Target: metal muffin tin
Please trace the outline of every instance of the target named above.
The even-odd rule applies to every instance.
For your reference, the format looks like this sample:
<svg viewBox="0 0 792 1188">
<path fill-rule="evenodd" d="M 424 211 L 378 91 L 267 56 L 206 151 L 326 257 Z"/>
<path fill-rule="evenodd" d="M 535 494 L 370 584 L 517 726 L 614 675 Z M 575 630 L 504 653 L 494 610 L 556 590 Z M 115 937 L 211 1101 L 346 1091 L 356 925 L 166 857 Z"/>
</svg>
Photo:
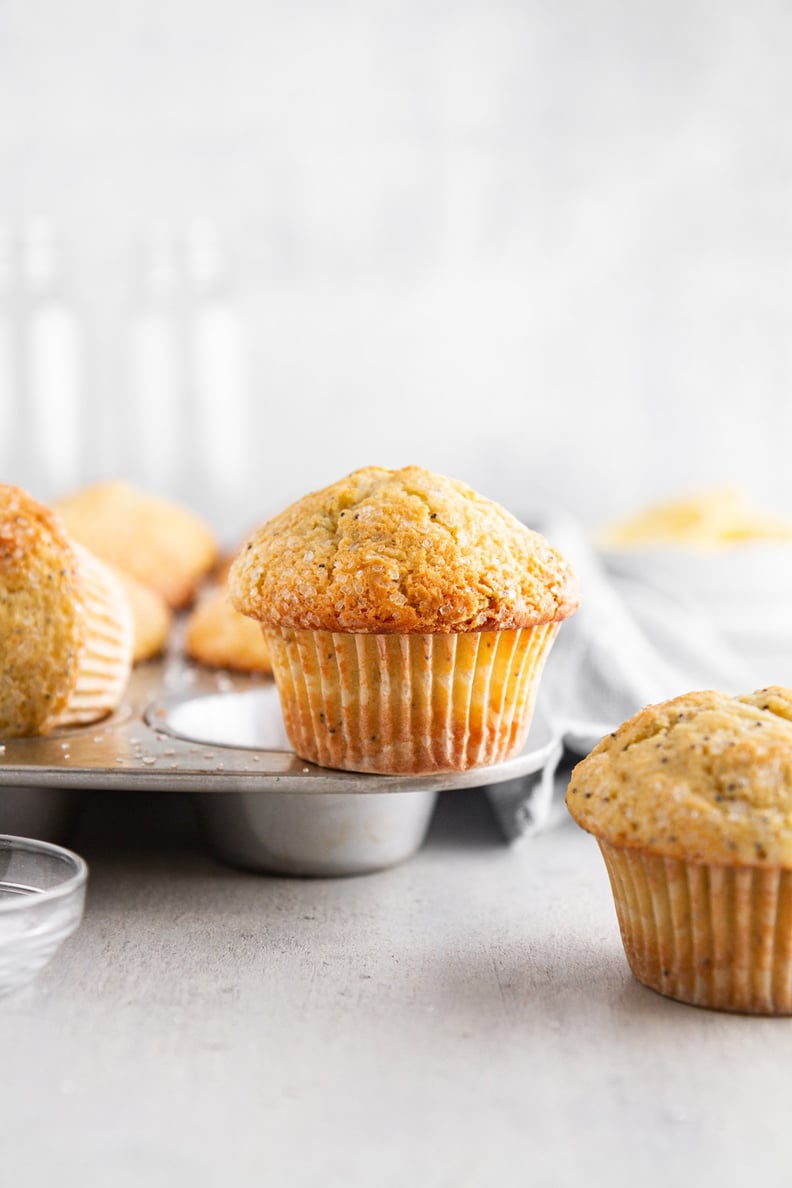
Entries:
<svg viewBox="0 0 792 1188">
<path fill-rule="evenodd" d="M 362 873 L 394 865 L 415 853 L 425 838 L 439 790 L 469 787 L 508 788 L 556 763 L 562 746 L 541 718 L 536 716 L 523 753 L 502 764 L 463 772 L 415 776 L 370 775 L 331 770 L 302 761 L 289 746 L 273 681 L 206 670 L 176 656 L 139 666 L 132 675 L 124 706 L 100 723 L 58 731 L 45 737 L 0 740 L 0 831 L 61 841 L 79 808 L 80 795 L 87 790 L 158 790 L 190 794 L 207 844 L 217 857 L 231 864 L 265 872 L 304 875 L 341 875 Z"/>
</svg>

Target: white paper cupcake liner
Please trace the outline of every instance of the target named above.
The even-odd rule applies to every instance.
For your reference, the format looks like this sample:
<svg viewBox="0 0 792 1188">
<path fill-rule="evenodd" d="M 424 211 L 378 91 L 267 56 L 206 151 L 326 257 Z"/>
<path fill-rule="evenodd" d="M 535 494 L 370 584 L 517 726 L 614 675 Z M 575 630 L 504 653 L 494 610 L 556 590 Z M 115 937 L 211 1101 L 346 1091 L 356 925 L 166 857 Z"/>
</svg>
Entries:
<svg viewBox="0 0 792 1188">
<path fill-rule="evenodd" d="M 124 695 L 131 670 L 133 646 L 133 625 L 131 612 L 121 584 L 106 566 L 81 546 L 74 545 L 78 560 L 84 602 L 85 640 L 79 663 L 76 685 L 65 708 L 53 724 L 58 727 L 89 723 L 104 717 L 118 707 Z"/>
<path fill-rule="evenodd" d="M 637 849 L 615 846 L 598 839 L 609 875 L 625 952 L 633 974 L 640 981 L 663 995 L 702 1007 L 754 1014 L 792 1014 L 792 871 L 746 866 L 730 867 L 665 858 Z"/>
<path fill-rule="evenodd" d="M 528 733 L 541 671 L 558 629 L 557 622 L 524 629 L 436 635 L 353 634 L 291 629 L 265 629 L 286 726 L 293 748 L 301 757 L 323 766 L 366 772 L 416 774 L 467 769 L 501 762 L 520 750 Z"/>
</svg>

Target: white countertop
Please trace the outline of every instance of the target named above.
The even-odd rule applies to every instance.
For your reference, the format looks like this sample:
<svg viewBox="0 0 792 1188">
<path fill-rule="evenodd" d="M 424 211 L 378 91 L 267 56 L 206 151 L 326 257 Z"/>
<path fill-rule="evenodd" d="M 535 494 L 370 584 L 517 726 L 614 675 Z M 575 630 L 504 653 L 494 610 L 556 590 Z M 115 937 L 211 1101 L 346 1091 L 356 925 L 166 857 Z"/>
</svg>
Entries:
<svg viewBox="0 0 792 1188">
<path fill-rule="evenodd" d="M 416 857 L 389 872 L 338 880 L 281 879 L 247 874 L 217 864 L 201 844 L 186 799 L 176 795 L 96 794 L 86 803 L 73 845 L 89 860 L 91 873 L 85 922 L 33 984 L 0 1001 L 4 1111 L 0 1125 L 0 1182 L 4 1185 L 219 1186 L 276 1185 L 453 1188 L 516 1185 L 788 1184 L 792 1142 L 789 1115 L 792 1021 L 720 1015 L 666 1001 L 633 981 L 622 952 L 605 871 L 594 841 L 569 822 L 516 848 L 503 844 L 482 793 L 443 792 L 427 843 Z"/>
</svg>

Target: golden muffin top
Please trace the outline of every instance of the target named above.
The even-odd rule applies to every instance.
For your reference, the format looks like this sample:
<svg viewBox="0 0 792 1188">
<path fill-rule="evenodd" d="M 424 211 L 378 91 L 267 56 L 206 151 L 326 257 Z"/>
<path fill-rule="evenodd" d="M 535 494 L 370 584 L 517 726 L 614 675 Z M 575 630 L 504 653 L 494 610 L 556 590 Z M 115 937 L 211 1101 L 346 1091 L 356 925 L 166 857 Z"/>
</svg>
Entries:
<svg viewBox="0 0 792 1188">
<path fill-rule="evenodd" d="M 77 556 L 58 517 L 18 487 L 0 483 L 0 737 L 21 736 L 45 732 L 64 709 L 75 686 L 85 633 L 83 598 Z"/>
<path fill-rule="evenodd" d="M 792 868 L 792 690 L 775 685 L 738 698 L 716 691 L 692 692 L 642 710 L 605 738 L 573 770 L 565 801 L 572 816 L 584 829 L 612 844 L 641 848 L 672 858 L 718 864 Z"/>
<path fill-rule="evenodd" d="M 193 660 L 208 666 L 248 672 L 272 674 L 269 648 L 259 624 L 238 612 L 230 603 L 225 585 L 218 585 L 205 591 L 189 614 L 185 627 L 184 650 Z"/>
<path fill-rule="evenodd" d="M 377 467 L 359 469 L 334 484 L 303 497 L 256 531 L 233 563 L 229 579 L 230 598 L 238 610 L 268 625 L 356 633 L 447 633 L 523 627 L 559 620 L 571 615 L 578 605 L 577 585 L 569 564 L 539 533 L 530 530 L 499 505 L 479 495 L 463 483 L 412 465 L 396 471 Z"/>
<path fill-rule="evenodd" d="M 217 542 L 212 528 L 189 509 L 169 500 L 142 490 L 123 480 L 109 480 L 88 486 L 57 502 L 55 506 L 71 536 L 102 560 L 128 573 L 139 581 L 157 590 L 172 608 L 183 608 L 192 601 L 203 577 L 212 569 L 217 557 Z"/>
</svg>

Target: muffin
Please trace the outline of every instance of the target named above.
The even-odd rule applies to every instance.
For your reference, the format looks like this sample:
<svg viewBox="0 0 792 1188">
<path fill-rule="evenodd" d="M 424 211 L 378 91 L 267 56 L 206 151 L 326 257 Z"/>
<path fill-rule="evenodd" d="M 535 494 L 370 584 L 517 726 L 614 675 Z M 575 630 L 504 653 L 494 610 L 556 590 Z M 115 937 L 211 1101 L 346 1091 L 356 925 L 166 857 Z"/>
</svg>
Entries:
<svg viewBox="0 0 792 1188">
<path fill-rule="evenodd" d="M 131 610 L 133 627 L 133 664 L 137 664 L 158 656 L 166 647 L 173 624 L 173 612 L 161 594 L 151 586 L 146 585 L 117 567 L 110 567 L 122 586 Z"/>
<path fill-rule="evenodd" d="M 569 564 L 548 543 L 505 510 L 458 481 L 412 465 L 397 471 L 376 467 L 360 469 L 328 487 L 305 496 L 257 530 L 233 562 L 228 582 L 233 605 L 263 625 L 289 736 L 297 755 L 323 766 L 374 773 L 423 773 L 464 770 L 505 760 L 520 750 L 527 735 L 542 668 L 561 622 L 578 606 L 577 584 Z"/>
<path fill-rule="evenodd" d="M 642 710 L 604 739 L 573 770 L 565 801 L 574 820 L 597 839 L 608 871 L 627 960 L 636 979 L 660 993 L 702 1007 L 758 1014 L 792 1014 L 792 690 L 776 686 L 737 698 L 717 691 L 692 692 Z"/>
<path fill-rule="evenodd" d="M 238 611 L 230 604 L 226 586 L 217 586 L 206 591 L 189 614 L 185 627 L 184 650 L 190 658 L 203 665 L 245 672 L 271 674 L 272 668 L 268 646 L 258 624 Z"/>
<path fill-rule="evenodd" d="M 124 481 L 105 481 L 85 488 L 54 504 L 72 538 L 91 550 L 96 556 L 128 573 L 140 582 L 157 590 L 172 609 L 181 609 L 192 602 L 200 584 L 215 564 L 218 550 L 215 535 L 211 527 L 189 509 L 161 497 L 147 493 Z"/>
<path fill-rule="evenodd" d="M 14 737 L 46 733 L 55 727 L 99 720 L 119 705 L 130 673 L 132 646 L 131 615 L 121 587 L 109 569 L 87 551 L 70 540 L 58 517 L 19 488 L 0 484 L 0 737 Z"/>
</svg>

